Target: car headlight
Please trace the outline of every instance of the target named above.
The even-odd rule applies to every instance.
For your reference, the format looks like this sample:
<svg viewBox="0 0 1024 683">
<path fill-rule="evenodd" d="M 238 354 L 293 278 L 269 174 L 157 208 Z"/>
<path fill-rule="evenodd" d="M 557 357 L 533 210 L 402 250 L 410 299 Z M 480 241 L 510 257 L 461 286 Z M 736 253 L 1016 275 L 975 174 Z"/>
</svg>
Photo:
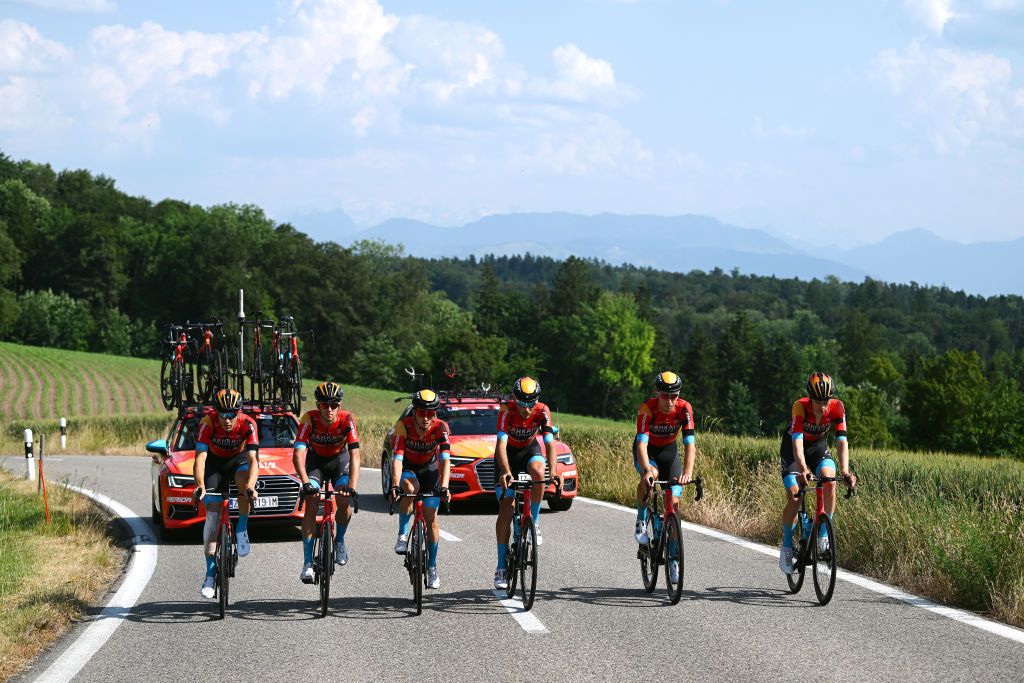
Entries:
<svg viewBox="0 0 1024 683">
<path fill-rule="evenodd" d="M 167 474 L 167 480 L 168 486 L 172 488 L 183 488 L 194 487 L 195 483 L 194 477 L 185 475 L 175 474 Z"/>
<path fill-rule="evenodd" d="M 567 465 L 571 465 L 575 463 L 575 459 L 572 453 L 570 452 L 557 456 L 557 462 Z"/>
<path fill-rule="evenodd" d="M 475 462 L 476 458 L 450 456 L 450 465 L 453 467 L 458 466 L 462 466 L 471 464 Z"/>
</svg>

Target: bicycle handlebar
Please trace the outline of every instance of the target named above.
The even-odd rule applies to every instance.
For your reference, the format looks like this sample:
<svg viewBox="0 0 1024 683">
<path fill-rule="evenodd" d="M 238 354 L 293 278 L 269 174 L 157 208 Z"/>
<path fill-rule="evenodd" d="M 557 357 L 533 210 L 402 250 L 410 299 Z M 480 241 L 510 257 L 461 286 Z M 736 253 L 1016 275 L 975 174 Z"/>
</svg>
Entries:
<svg viewBox="0 0 1024 683">
<path fill-rule="evenodd" d="M 678 480 L 656 480 L 651 483 L 651 487 L 655 487 L 660 486 L 664 490 L 670 486 L 680 485 L 684 487 L 693 484 L 696 490 L 694 502 L 700 501 L 704 496 L 703 481 L 701 476 L 697 476 L 685 484 L 682 483 Z"/>
<path fill-rule="evenodd" d="M 353 513 L 358 513 L 359 509 L 358 501 L 359 497 L 359 493 L 350 487 L 345 486 L 328 491 L 320 488 L 315 495 L 325 499 L 331 497 L 341 497 L 346 494 L 352 501 Z M 302 496 L 300 488 L 300 499 L 297 511 L 303 510 L 306 496 Z"/>
<path fill-rule="evenodd" d="M 543 485 L 545 486 L 557 483 L 556 488 L 556 495 L 561 496 L 561 481 L 557 480 L 552 477 L 548 477 L 540 480 L 522 480 L 514 479 L 510 486 L 505 486 L 503 482 L 501 485 L 502 490 L 506 490 L 510 489 L 517 491 L 521 491 L 536 485 Z"/>
<path fill-rule="evenodd" d="M 414 502 L 425 498 L 440 497 L 444 505 L 446 514 L 449 510 L 449 500 L 441 493 L 440 489 L 436 489 L 430 492 L 421 492 L 413 493 L 401 492 L 395 497 L 389 496 L 390 500 L 389 509 L 389 515 L 394 515 L 395 510 L 398 500 L 405 498 L 413 498 Z"/>
<path fill-rule="evenodd" d="M 847 500 L 853 496 L 855 492 L 855 487 L 849 484 L 849 478 L 844 476 L 836 477 L 823 477 L 817 478 L 812 475 L 807 482 L 814 481 L 820 484 L 823 484 L 833 482 L 845 482 L 847 489 L 845 497 Z M 797 495 L 804 495 L 808 489 L 805 485 L 798 491 Z M 815 488 L 820 488 L 820 486 L 816 486 Z"/>
</svg>

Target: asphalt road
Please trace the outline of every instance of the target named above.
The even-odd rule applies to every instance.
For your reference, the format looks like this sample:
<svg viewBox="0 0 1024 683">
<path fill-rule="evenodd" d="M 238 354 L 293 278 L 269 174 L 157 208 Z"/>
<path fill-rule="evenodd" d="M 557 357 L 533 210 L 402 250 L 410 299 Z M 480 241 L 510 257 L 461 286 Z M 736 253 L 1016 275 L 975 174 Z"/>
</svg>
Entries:
<svg viewBox="0 0 1024 683">
<path fill-rule="evenodd" d="M 1024 675 L 1024 645 L 840 581 L 831 605 L 818 607 L 809 576 L 800 595 L 789 594 L 777 560 L 727 542 L 684 531 L 687 557 L 684 597 L 676 607 L 666 604 L 662 583 L 652 596 L 642 590 L 629 513 L 578 501 L 568 513 L 542 512 L 543 541 L 536 603 L 531 613 L 545 630 L 529 633 L 491 592 L 495 561 L 494 506 L 442 517 L 442 528 L 462 540 L 441 542 L 439 561 L 441 589 L 425 593 L 424 614 L 415 617 L 406 571 L 392 549 L 398 517 L 389 517 L 379 489 L 379 473 L 367 470 L 361 480 L 362 506 L 347 535 L 352 562 L 335 573 L 329 617 L 316 618 L 316 588 L 298 582 L 302 556 L 298 531 L 290 528 L 252 529 L 253 552 L 241 561 L 231 586 L 232 604 L 224 621 L 215 620 L 216 604 L 197 597 L 204 569 L 198 541 L 158 546 L 158 568 L 128 618 L 78 675 L 77 681 L 232 679 L 275 681 L 328 677 L 352 681 L 480 679 L 495 680 L 614 680 L 669 676 L 683 680 L 769 680 L 809 678 L 828 680 L 1021 680 Z M 48 480 L 63 477 L 110 496 L 147 518 L 150 510 L 149 458 L 66 456 L 48 460 Z M 57 659 L 84 626 L 80 626 L 33 664 L 18 680 L 31 680 Z M 9 458 L 8 468 L 23 467 L 23 458 Z"/>
</svg>

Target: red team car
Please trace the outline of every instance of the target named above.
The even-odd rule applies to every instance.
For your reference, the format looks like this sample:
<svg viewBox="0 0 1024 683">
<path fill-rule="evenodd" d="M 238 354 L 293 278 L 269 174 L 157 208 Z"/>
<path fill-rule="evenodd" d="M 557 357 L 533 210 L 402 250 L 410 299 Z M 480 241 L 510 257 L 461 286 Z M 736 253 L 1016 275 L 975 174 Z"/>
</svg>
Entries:
<svg viewBox="0 0 1024 683">
<path fill-rule="evenodd" d="M 209 406 L 184 409 L 175 420 L 166 439 L 147 443 L 146 450 L 153 454 L 152 481 L 152 513 L 154 522 L 165 536 L 194 527 L 201 528 L 205 518 L 205 510 L 196 511 L 192 497 L 194 486 L 195 437 L 200 421 L 205 414 L 214 414 Z M 259 429 L 259 476 L 257 487 L 259 494 L 252 515 L 252 521 L 271 521 L 300 524 L 303 512 L 296 512 L 301 483 L 294 471 L 292 456 L 294 440 L 298 430 L 298 423 L 295 417 L 285 406 L 246 404 L 241 411 L 254 419 Z M 237 490 L 232 480 L 229 491 L 231 509 L 237 510 Z"/>
<path fill-rule="evenodd" d="M 499 394 L 467 391 L 463 392 L 440 392 L 441 405 L 437 418 L 446 422 L 450 427 L 451 465 L 449 488 L 453 502 L 481 497 L 482 500 L 494 500 L 495 472 L 494 454 L 498 413 L 503 399 Z M 575 458 L 568 446 L 560 441 L 556 441 L 557 461 L 557 474 L 562 477 L 563 487 L 561 496 L 556 496 L 552 485 L 544 494 L 551 510 L 564 511 L 570 508 L 578 490 L 578 472 Z M 391 486 L 391 470 L 393 447 L 393 429 L 385 436 L 381 458 L 382 490 L 386 495 Z M 410 403 L 400 415 L 399 420 L 411 414 L 412 407 Z"/>
</svg>

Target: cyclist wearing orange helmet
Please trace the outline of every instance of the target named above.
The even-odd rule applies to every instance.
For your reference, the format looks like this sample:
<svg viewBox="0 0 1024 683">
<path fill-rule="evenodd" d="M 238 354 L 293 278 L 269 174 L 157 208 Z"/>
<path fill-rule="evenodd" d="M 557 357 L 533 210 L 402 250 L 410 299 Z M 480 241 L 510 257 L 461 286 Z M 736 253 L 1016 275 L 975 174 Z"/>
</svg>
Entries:
<svg viewBox="0 0 1024 683">
<path fill-rule="evenodd" d="M 849 454 L 845 408 L 842 402 L 835 397 L 835 384 L 832 376 L 816 370 L 808 378 L 806 386 L 807 396 L 794 402 L 790 427 L 783 436 L 780 448 L 781 467 L 784 486 L 787 491 L 787 500 L 782 514 L 783 542 L 780 551 L 780 569 L 785 573 L 794 573 L 796 569 L 793 562 L 793 535 L 796 525 L 796 517 L 800 504 L 797 492 L 813 477 L 836 477 L 836 464 L 827 446 L 827 432 L 834 427 L 836 449 L 838 453 L 842 477 L 853 487 L 856 483 L 856 476 L 849 471 Z M 824 487 L 824 505 L 826 514 L 831 518 L 835 509 L 835 482 L 827 482 Z M 826 529 L 822 525 L 817 543 L 821 552 L 826 552 L 828 543 Z"/>
<path fill-rule="evenodd" d="M 496 526 L 498 560 L 494 581 L 495 588 L 504 589 L 508 584 L 505 570 L 507 549 L 513 512 L 514 491 L 509 486 L 520 473 L 527 473 L 535 481 L 544 481 L 546 465 L 558 488 L 562 484 L 556 470 L 557 455 L 550 411 L 545 404 L 538 402 L 541 389 L 538 381 L 529 377 L 521 377 L 513 386 L 513 397 L 500 407 L 497 423 L 497 435 L 494 459 L 496 472 L 500 479 L 496 482 L 495 493 L 499 501 L 499 511 Z M 536 538 L 538 546 L 543 542 L 539 522 L 540 509 L 545 486 L 541 483 L 532 487 L 531 512 L 536 524 Z M 546 452 L 546 461 L 536 440 L 538 433 L 542 435 Z"/>
<path fill-rule="evenodd" d="M 304 563 L 299 578 L 305 583 L 314 582 L 313 561 L 314 534 L 316 527 L 316 517 L 319 507 L 317 495 L 320 489 L 330 480 L 337 491 L 346 486 L 355 489 L 358 483 L 360 467 L 360 444 L 354 416 L 341 408 L 344 392 L 340 385 L 331 380 L 318 385 L 314 392 L 317 408 L 306 413 L 301 419 L 293 450 L 293 464 L 302 484 L 302 495 L 307 497 L 302 527 Z M 339 513 L 336 522 L 337 533 L 334 552 L 335 562 L 343 567 L 349 559 L 344 537 L 353 514 L 347 493 L 337 498 Z"/>
<path fill-rule="evenodd" d="M 249 496 L 255 499 L 258 474 L 258 429 L 254 420 L 241 412 L 242 396 L 234 389 L 221 389 L 215 396 L 213 401 L 216 417 L 208 414 L 201 419 L 196 435 L 194 474 L 196 486 L 193 496 L 204 503 L 206 514 L 203 535 L 206 557 L 206 574 L 200 593 L 202 597 L 212 599 L 215 595 L 215 567 L 216 533 L 219 527 L 222 496 L 227 495 L 230 478 L 234 478 L 238 491 L 247 491 L 248 495 L 238 495 L 239 513 L 236 529 L 236 538 L 239 556 L 247 556 L 251 550 L 247 529 L 250 510 Z"/>
</svg>

